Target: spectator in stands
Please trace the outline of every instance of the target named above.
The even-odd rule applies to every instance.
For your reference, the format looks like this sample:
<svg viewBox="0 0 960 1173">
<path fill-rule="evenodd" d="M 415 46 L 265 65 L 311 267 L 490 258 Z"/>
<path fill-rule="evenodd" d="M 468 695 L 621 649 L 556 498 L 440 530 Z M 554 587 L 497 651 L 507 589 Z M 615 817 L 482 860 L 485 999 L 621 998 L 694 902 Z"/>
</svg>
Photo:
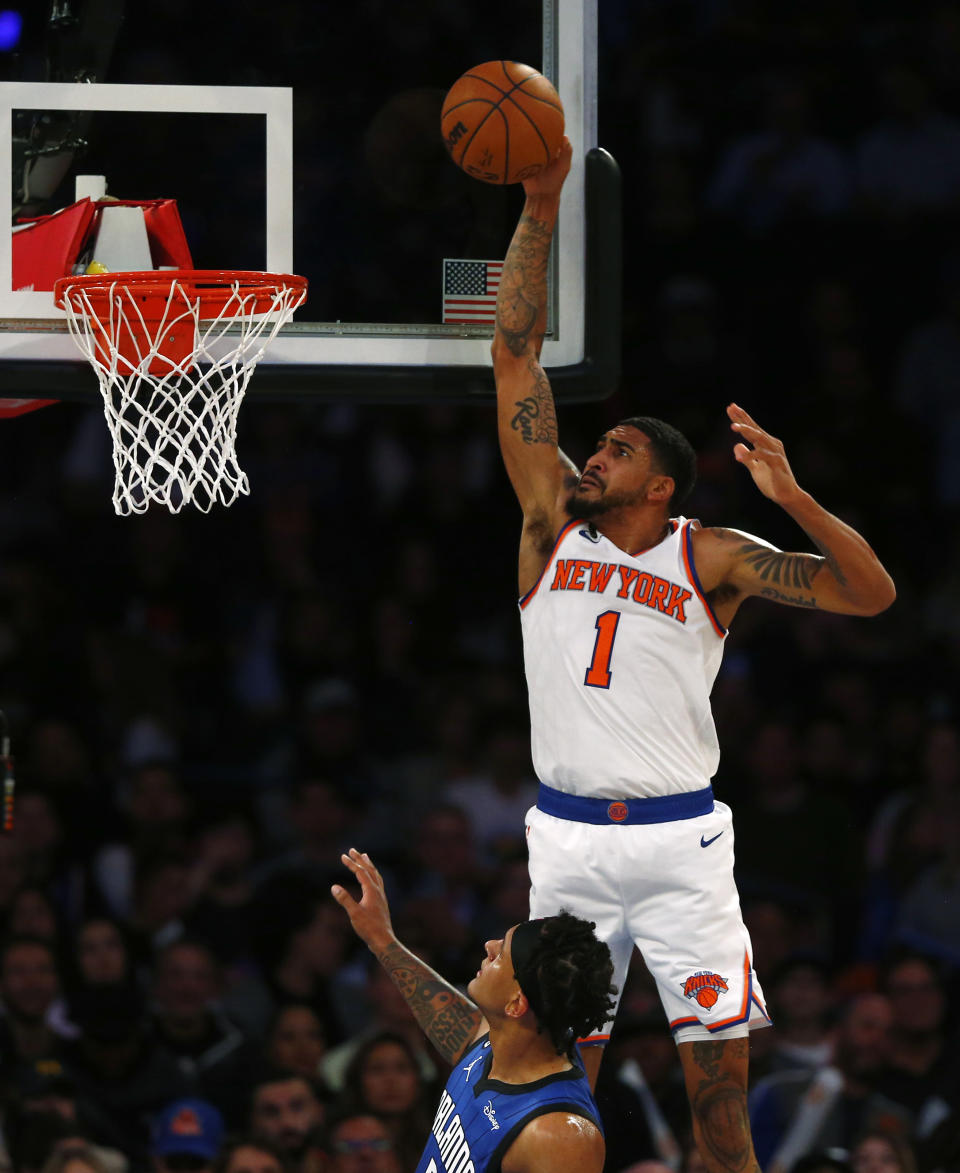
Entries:
<svg viewBox="0 0 960 1173">
<path fill-rule="evenodd" d="M 188 1096 L 192 1090 L 173 1056 L 158 1045 L 151 1033 L 149 1019 L 143 999 L 135 988 L 125 984 L 118 986 L 92 986 L 79 992 L 73 1003 L 73 1017 L 80 1034 L 65 1047 L 65 1066 L 75 1080 L 81 1098 L 99 1106 L 111 1121 L 113 1132 L 110 1140 L 134 1162 L 147 1161 L 149 1140 L 148 1119 L 171 1101 Z"/>
<path fill-rule="evenodd" d="M 873 875 L 871 916 L 886 919 L 886 934 L 893 932 L 898 902 L 922 875 L 942 863 L 950 847 L 960 801 L 960 732 L 953 721 L 937 721 L 929 724 L 923 734 L 917 781 L 891 795 L 881 804 L 874 817 L 869 835 L 869 862 Z"/>
<path fill-rule="evenodd" d="M 749 1097 L 750 1120 L 758 1162 L 763 1169 L 788 1170 L 798 1158 L 830 1148 L 850 1149 L 860 1133 L 880 1121 L 906 1135 L 912 1126 L 912 1116 L 907 1106 L 893 1102 L 877 1091 L 877 1081 L 889 1054 L 891 1010 L 887 997 L 877 994 L 861 994 L 851 999 L 843 1012 L 834 1037 L 832 1063 L 813 1071 L 803 1068 L 775 1073 L 759 1081 Z"/>
<path fill-rule="evenodd" d="M 77 861 L 76 847 L 70 842 L 55 797 L 36 786 L 18 786 L 16 814 L 16 840 L 22 851 L 25 873 L 31 883 L 46 890 L 48 898 L 54 905 L 57 916 L 70 919 L 78 914 L 84 901 L 86 886 L 83 869 Z"/>
<path fill-rule="evenodd" d="M 263 1137 L 257 1137 L 247 1134 L 241 1134 L 227 1141 L 222 1147 L 213 1167 L 213 1173 L 288 1173 L 287 1155 L 279 1146 Z"/>
<path fill-rule="evenodd" d="M 120 801 L 127 823 L 122 836 L 100 849 L 93 860 L 92 873 L 97 889 L 111 914 L 126 922 L 134 913 L 135 885 L 138 860 L 181 852 L 185 841 L 185 824 L 190 811 L 190 803 L 176 767 L 171 762 L 147 761 L 132 769 L 121 790 Z"/>
<path fill-rule="evenodd" d="M 891 960 L 885 968 L 882 986 L 892 1009 L 889 1051 L 885 1065 L 877 1080 L 877 1089 L 890 1099 L 909 1108 L 919 1123 L 940 1116 L 947 1105 L 960 1104 L 960 1078 L 953 1035 L 948 1029 L 947 996 L 938 967 L 926 957 L 907 953 Z"/>
<path fill-rule="evenodd" d="M 774 1045 L 767 1061 L 767 1072 L 797 1068 L 814 1071 L 830 1062 L 833 1048 L 830 1021 L 833 1000 L 830 988 L 830 969 L 819 956 L 799 954 L 788 958 L 772 973 L 768 984 L 771 1014 L 774 1022 Z"/>
<path fill-rule="evenodd" d="M 62 934 L 57 911 L 45 887 L 38 884 L 27 884 L 20 888 L 12 900 L 7 921 L 7 932 L 13 935 L 43 940 L 50 944 L 58 954 L 62 951 Z"/>
<path fill-rule="evenodd" d="M 106 917 L 91 917 L 83 922 L 77 930 L 75 938 L 75 952 L 76 986 L 116 985 L 134 982 L 134 975 L 132 961 L 124 930 L 118 922 Z"/>
<path fill-rule="evenodd" d="M 193 839 L 189 880 L 191 904 L 185 919 L 186 930 L 191 937 L 204 940 L 224 967 L 241 971 L 253 964 L 253 947 L 251 917 L 255 888 L 255 872 L 259 847 L 257 831 L 253 819 L 245 809 L 231 803 L 230 809 L 207 816 L 202 827 Z"/>
<path fill-rule="evenodd" d="M 852 191 L 851 165 L 840 148 L 811 131 L 810 93 L 802 79 L 777 76 L 768 83 L 766 98 L 766 130 L 741 136 L 727 149 L 709 186 L 707 201 L 713 211 L 733 217 L 750 233 L 762 234 L 779 225 L 800 219 L 836 216 L 849 210 Z"/>
<path fill-rule="evenodd" d="M 442 971 L 460 977 L 469 977 L 476 968 L 467 955 L 470 948 L 470 927 L 481 907 L 481 889 L 483 874 L 478 859 L 471 819 L 460 807 L 444 801 L 436 804 L 422 816 L 415 833 L 413 860 L 416 875 L 401 915 L 421 923 L 428 948 Z"/>
<path fill-rule="evenodd" d="M 936 108 L 928 81 L 917 69 L 905 62 L 883 68 L 877 80 L 887 115 L 873 127 L 862 133 L 857 144 L 857 178 L 860 191 L 870 212 L 885 218 L 898 219 L 957 211 L 960 206 L 960 122 Z"/>
<path fill-rule="evenodd" d="M 53 1135 L 61 1136 L 62 1129 L 52 1126 L 51 1121 L 62 1120 L 70 1134 L 88 1138 L 91 1143 L 96 1142 L 98 1155 L 104 1159 L 113 1171 L 126 1169 L 128 1162 L 118 1148 L 110 1147 L 116 1140 L 112 1120 L 100 1104 L 80 1096 L 76 1083 L 67 1069 L 58 1060 L 50 1058 L 36 1061 L 19 1082 L 19 1099 L 11 1105 L 11 1112 L 4 1120 L 4 1133 L 9 1141 L 32 1117 L 40 1116 Z M 68 1133 L 62 1133 L 65 1144 Z"/>
<path fill-rule="evenodd" d="M 174 1101 L 163 1108 L 153 1122 L 150 1152 L 155 1173 L 209 1173 L 218 1155 L 224 1139 L 224 1121 L 214 1105 L 203 1100 L 187 1098 Z"/>
<path fill-rule="evenodd" d="M 327 1146 L 330 1153 L 330 1173 L 404 1173 L 388 1130 L 384 1123 L 373 1115 L 356 1114 L 344 1116 L 332 1124 L 328 1132 Z"/>
<path fill-rule="evenodd" d="M 793 901 L 819 903 L 829 895 L 831 908 L 839 915 L 849 892 L 850 903 L 855 897 L 857 848 L 856 833 L 840 796 L 814 792 L 802 771 L 796 732 L 788 720 L 768 717 L 754 733 L 746 763 L 749 800 L 738 809 L 738 839 L 737 856 L 738 882 L 745 891 Z M 810 869 L 808 845 L 814 840 L 822 845 L 822 867 Z"/>
<path fill-rule="evenodd" d="M 503 850 L 523 841 L 523 830 L 526 813 L 536 802 L 538 784 L 530 761 L 529 724 L 512 713 L 494 711 L 487 715 L 486 729 L 481 733 L 481 769 L 477 774 L 454 783 L 447 790 L 448 801 L 462 808 L 469 818 L 478 848 L 487 864 L 492 864 Z"/>
<path fill-rule="evenodd" d="M 278 1145 L 294 1168 L 299 1169 L 310 1144 L 312 1133 L 324 1122 L 324 1106 L 312 1081 L 294 1073 L 274 1070 L 261 1075 L 252 1090 L 249 1124 L 251 1133 Z"/>
<path fill-rule="evenodd" d="M 13 836 L 0 835 L 0 919 L 5 918 L 17 892 L 26 880 L 26 872 L 23 859 L 23 851 Z"/>
<path fill-rule="evenodd" d="M 909 1142 L 899 1135 L 883 1131 L 874 1131 L 862 1135 L 850 1153 L 850 1164 L 854 1173 L 917 1173 L 917 1162 Z"/>
<path fill-rule="evenodd" d="M 328 778 L 310 775 L 297 778 L 290 789 L 286 817 L 292 842 L 287 849 L 275 857 L 262 871 L 264 878 L 287 871 L 297 872 L 322 885 L 326 885 L 330 875 L 340 866 L 340 854 L 347 849 L 355 817 L 347 792 Z"/>
<path fill-rule="evenodd" d="M 259 1048 L 228 1020 L 220 1010 L 221 976 L 220 969 L 210 949 L 201 941 L 181 939 L 161 950 L 156 957 L 152 987 L 153 1023 L 159 1047 L 174 1058 L 188 1086 L 199 1096 L 215 1105 L 223 1115 L 228 1127 L 238 1128 L 244 1120 L 250 1090 L 260 1058 Z"/>
<path fill-rule="evenodd" d="M 321 889 L 298 874 L 286 873 L 268 879 L 258 890 L 252 913 L 259 972 L 236 984 L 223 995 L 223 1010 L 250 1037 L 262 1041 L 278 1008 L 289 1001 L 308 1003 L 322 1021 L 325 1036 L 332 1045 L 341 1042 L 356 1023 L 356 997 L 340 970 L 346 959 L 349 939 L 337 906 L 325 888 Z"/>
<path fill-rule="evenodd" d="M 110 1164 L 104 1160 L 103 1155 L 95 1147 L 85 1143 L 81 1139 L 67 1137 L 62 1139 L 42 1167 L 41 1173 L 112 1173 Z"/>
<path fill-rule="evenodd" d="M 326 1039 L 321 1019 L 309 1004 L 289 1002 L 278 1009 L 268 1031 L 265 1047 L 266 1058 L 272 1066 L 292 1071 L 313 1080 L 319 1079 L 321 1062 L 326 1052 Z"/>
<path fill-rule="evenodd" d="M 899 407 L 913 422 L 934 454 L 934 487 L 939 503 L 952 508 L 960 507 L 960 476 L 955 455 L 960 445 L 960 300 L 960 257 L 955 251 L 943 258 L 939 275 L 940 308 L 938 313 L 914 326 L 905 334 L 900 349 L 894 396 Z"/>
<path fill-rule="evenodd" d="M 346 1072 L 342 1106 L 344 1110 L 358 1115 L 364 1113 L 377 1117 L 386 1125 L 403 1173 L 413 1173 L 423 1149 L 424 1139 L 431 1124 L 434 1107 L 421 1074 L 415 1052 L 404 1036 L 383 1032 L 371 1038 L 357 1051 Z"/>
<path fill-rule="evenodd" d="M 4 1013 L 0 1021 L 0 1065 L 7 1079 L 16 1084 L 20 1069 L 42 1059 L 55 1059 L 62 1056 L 65 1040 L 51 1024 L 51 1016 L 60 994 L 60 978 L 56 956 L 50 944 L 38 938 L 13 937 L 0 946 L 0 992 Z"/>
</svg>

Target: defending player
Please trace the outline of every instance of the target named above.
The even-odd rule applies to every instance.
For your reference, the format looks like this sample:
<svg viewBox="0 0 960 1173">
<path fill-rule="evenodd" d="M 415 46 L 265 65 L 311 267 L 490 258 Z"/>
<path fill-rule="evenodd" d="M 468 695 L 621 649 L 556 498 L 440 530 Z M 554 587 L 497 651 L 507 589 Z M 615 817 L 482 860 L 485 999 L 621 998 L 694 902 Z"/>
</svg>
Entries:
<svg viewBox="0 0 960 1173">
<path fill-rule="evenodd" d="M 734 403 L 726 409 L 738 441 L 733 450 L 762 493 L 780 505 L 803 529 L 821 554 L 787 553 L 735 529 L 703 528 L 676 513 L 695 480 L 696 453 L 671 425 L 644 416 L 622 421 L 602 435 L 581 476 L 559 449 L 553 395 L 539 359 L 546 318 L 546 276 L 549 247 L 572 150 L 566 140 L 555 163 L 524 184 L 527 199 L 501 277 L 493 352 L 501 452 L 523 514 L 519 559 L 519 594 L 535 768 L 541 783 L 537 805 L 528 816 L 532 916 L 545 916 L 563 907 L 593 920 L 614 957 L 614 982 L 622 989 L 633 944 L 641 948 L 679 1047 L 700 1152 L 710 1170 L 756 1170 L 746 1108 L 748 1029 L 768 1022 L 733 878 L 733 835 L 730 810 L 714 800 L 710 783 L 720 757 L 709 701 L 728 626 L 742 601 L 752 594 L 790 605 L 857 615 L 874 615 L 893 603 L 894 585 L 866 541 L 797 486 L 781 444 Z M 586 1068 L 595 1080 L 606 1030 L 584 1054 Z"/>
<path fill-rule="evenodd" d="M 337 884 L 331 890 L 348 915 L 353 927 L 394 980 L 430 1041 L 453 1067 L 416 1173 L 555 1173 L 559 1170 L 601 1173 L 605 1151 L 599 1119 L 583 1069 L 575 1057 L 576 1037 L 602 1023 L 613 1007 L 612 964 L 607 946 L 595 938 L 592 925 L 567 913 L 511 927 L 502 940 L 486 942 L 483 964 L 462 995 L 398 942 L 392 929 L 382 878 L 367 856 L 353 849 L 341 858 L 361 884 L 359 903 Z"/>
</svg>

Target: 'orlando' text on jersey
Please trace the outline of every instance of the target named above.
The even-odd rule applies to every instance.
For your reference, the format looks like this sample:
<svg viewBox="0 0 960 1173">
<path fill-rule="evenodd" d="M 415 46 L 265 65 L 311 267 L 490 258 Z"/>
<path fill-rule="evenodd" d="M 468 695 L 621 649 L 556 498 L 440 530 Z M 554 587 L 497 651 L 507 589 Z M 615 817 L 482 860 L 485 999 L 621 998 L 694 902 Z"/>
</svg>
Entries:
<svg viewBox="0 0 960 1173">
<path fill-rule="evenodd" d="M 582 520 L 564 525 L 540 580 L 520 602 L 531 719 L 533 762 L 540 781 L 563 792 L 616 799 L 673 794 L 705 788 L 718 767 L 719 750 L 708 698 L 722 658 L 725 633 L 701 590 L 693 559 L 691 533 L 696 524 L 680 518 L 670 522 L 671 531 L 657 545 L 634 554 L 623 551 Z"/>
<path fill-rule="evenodd" d="M 484 1036 L 467 1051 L 450 1074 L 416 1173 L 499 1173 L 503 1156 L 526 1125 L 540 1115 L 562 1111 L 586 1118 L 602 1130 L 598 1113 L 582 1068 L 577 1066 L 527 1084 L 507 1084 L 489 1077 L 493 1058 L 488 1037 Z"/>
</svg>

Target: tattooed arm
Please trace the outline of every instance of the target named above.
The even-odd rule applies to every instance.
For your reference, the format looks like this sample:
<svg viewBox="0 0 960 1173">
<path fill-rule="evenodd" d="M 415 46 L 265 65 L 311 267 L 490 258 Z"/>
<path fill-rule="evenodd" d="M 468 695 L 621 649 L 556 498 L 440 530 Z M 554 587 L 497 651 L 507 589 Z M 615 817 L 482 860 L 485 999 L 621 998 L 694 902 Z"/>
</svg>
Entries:
<svg viewBox="0 0 960 1173">
<path fill-rule="evenodd" d="M 799 524 L 821 554 L 785 553 L 768 544 L 736 530 L 706 529 L 694 535 L 695 558 L 702 582 L 721 622 L 726 624 L 743 598 L 752 595 L 791 605 L 853 615 L 876 615 L 892 604 L 896 591 L 892 580 L 865 539 L 851 527 L 826 510 L 797 485 L 781 442 L 761 429 L 744 410 L 733 404 L 727 408 L 733 430 L 743 439 L 734 448 L 735 459 L 746 466 L 759 490 L 778 504 Z"/>
<path fill-rule="evenodd" d="M 561 522 L 565 461 L 558 447 L 558 432 L 553 393 L 539 359 L 546 324 L 548 260 L 562 186 L 571 165 L 572 149 L 566 138 L 557 159 L 534 178 L 524 182 L 526 201 L 505 259 L 498 295 L 492 356 L 497 392 L 499 441 L 505 467 L 522 509 L 524 521 L 520 557 L 520 594 L 526 593 L 539 576 Z"/>
<path fill-rule="evenodd" d="M 382 877 L 367 855 L 352 849 L 340 858 L 361 883 L 361 901 L 356 901 L 339 884 L 332 887 L 332 895 L 346 911 L 354 929 L 375 955 L 402 994 L 425 1034 L 441 1056 L 449 1063 L 455 1063 L 472 1041 L 487 1030 L 486 1022 L 475 1004 L 437 974 L 398 941 L 393 932 Z"/>
</svg>

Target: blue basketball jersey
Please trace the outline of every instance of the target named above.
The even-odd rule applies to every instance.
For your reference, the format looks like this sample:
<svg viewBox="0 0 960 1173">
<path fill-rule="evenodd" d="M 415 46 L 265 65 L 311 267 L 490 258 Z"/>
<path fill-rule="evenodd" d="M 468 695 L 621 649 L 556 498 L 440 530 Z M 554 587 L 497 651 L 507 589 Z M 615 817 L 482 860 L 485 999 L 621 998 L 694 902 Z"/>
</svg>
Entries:
<svg viewBox="0 0 960 1173">
<path fill-rule="evenodd" d="M 508 1084 L 488 1077 L 493 1058 L 488 1036 L 483 1036 L 467 1051 L 449 1077 L 416 1173 L 499 1173 L 503 1156 L 525 1125 L 538 1116 L 551 1112 L 564 1111 L 586 1118 L 601 1128 L 599 1114 L 584 1073 L 580 1065 L 523 1085 Z"/>
</svg>

